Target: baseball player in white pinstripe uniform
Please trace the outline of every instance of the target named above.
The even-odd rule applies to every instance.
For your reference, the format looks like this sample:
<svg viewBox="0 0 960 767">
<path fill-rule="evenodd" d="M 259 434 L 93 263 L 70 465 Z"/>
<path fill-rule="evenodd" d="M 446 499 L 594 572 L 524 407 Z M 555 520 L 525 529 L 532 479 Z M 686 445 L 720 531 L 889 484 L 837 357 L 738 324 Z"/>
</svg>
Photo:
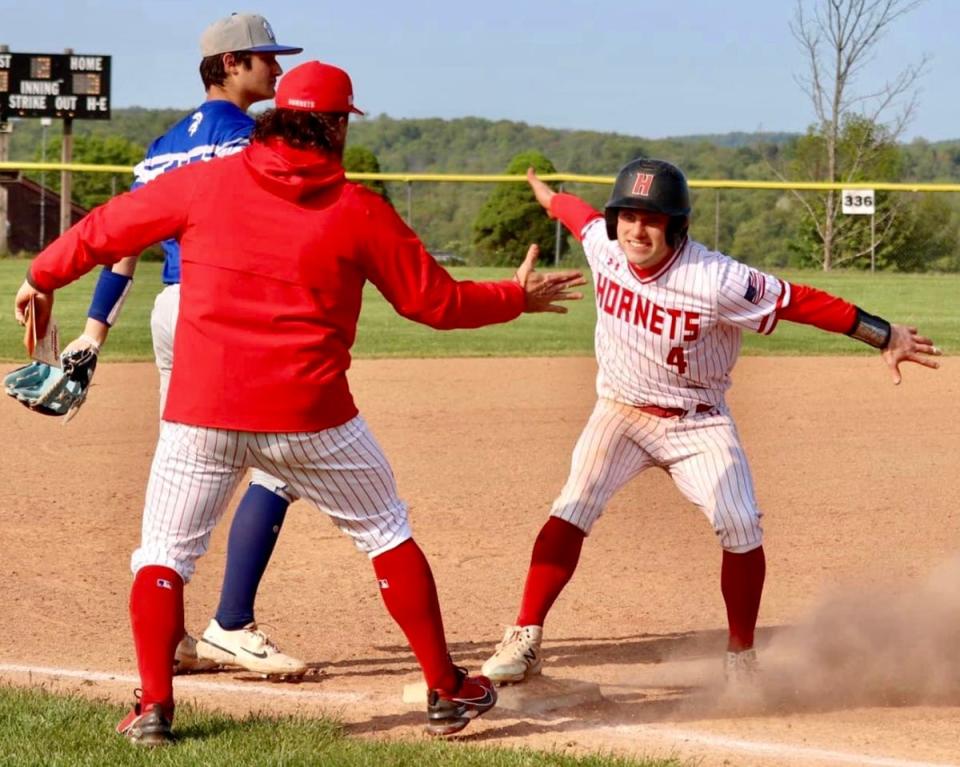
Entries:
<svg viewBox="0 0 960 767">
<path fill-rule="evenodd" d="M 143 696 L 117 730 L 134 742 L 148 746 L 170 742 L 174 708 L 171 661 L 183 630 L 183 590 L 244 470 L 253 466 L 279 479 L 326 514 L 371 559 L 382 598 L 420 663 L 428 689 L 427 731 L 440 736 L 457 732 L 497 702 L 491 681 L 454 666 L 448 652 L 437 594 L 429 564 L 415 541 L 388 462 L 354 402 L 346 376 L 365 282 L 372 282 L 401 315 L 439 329 L 469 328 L 509 321 L 525 311 L 566 311 L 557 301 L 580 297 L 568 289 L 584 282 L 577 271 L 544 275 L 534 272 L 535 246 L 512 281 L 459 283 L 441 268 L 387 202 L 359 184 L 347 182 L 341 160 L 350 113 L 357 113 L 350 78 L 342 69 L 314 61 L 291 69 L 277 88 L 276 107 L 258 116 L 251 145 L 240 154 L 173 170 L 93 211 L 34 260 L 15 301 L 19 321 L 31 301 L 48 308 L 52 292 L 99 264 L 113 263 L 155 241 L 176 236 L 181 244 L 182 282 L 172 376 L 146 496 L 140 547 L 133 553 L 130 610 Z"/>
<path fill-rule="evenodd" d="M 769 335 L 781 318 L 847 334 L 878 348 L 899 384 L 899 362 L 910 361 L 936 369 L 938 349 L 914 329 L 889 323 L 821 290 L 789 283 L 738 262 L 687 238 L 691 207 L 686 180 L 677 167 L 662 161 L 638 158 L 621 169 L 603 214 L 570 194 L 556 194 L 530 170 L 527 178 L 540 204 L 581 240 L 594 277 L 597 312 L 595 348 L 598 365 L 597 403 L 574 449 L 569 476 L 535 542 L 519 614 L 481 670 L 496 682 L 519 682 L 541 670 L 543 624 L 550 608 L 575 571 L 583 541 L 615 492 L 647 468 L 660 466 L 670 474 L 680 491 L 705 514 L 722 548 L 721 587 L 730 628 L 724 667 L 730 684 L 750 681 L 756 671 L 754 636 L 765 572 L 761 518 L 749 466 L 724 397 L 745 330 Z"/>
</svg>

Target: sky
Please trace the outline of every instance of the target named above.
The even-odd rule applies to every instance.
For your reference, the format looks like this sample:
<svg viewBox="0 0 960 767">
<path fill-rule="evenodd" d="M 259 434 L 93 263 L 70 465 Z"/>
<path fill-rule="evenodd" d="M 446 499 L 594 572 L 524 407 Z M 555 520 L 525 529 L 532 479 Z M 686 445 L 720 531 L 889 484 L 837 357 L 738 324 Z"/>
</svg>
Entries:
<svg viewBox="0 0 960 767">
<path fill-rule="evenodd" d="M 805 55 L 789 28 L 797 0 L 561 0 L 405 1 L 224 3 L 216 0 L 40 0 L 0 0 L 0 42 L 14 52 L 59 53 L 69 46 L 77 53 L 112 55 L 112 99 L 114 107 L 191 108 L 205 97 L 197 72 L 200 34 L 210 22 L 236 11 L 259 12 L 269 20 L 280 43 L 304 47 L 304 54 L 280 59 L 283 65 L 318 59 L 346 68 L 353 79 L 356 103 L 369 114 L 405 118 L 470 116 L 517 121 L 554 128 L 604 131 L 648 138 L 741 131 L 803 132 L 814 119 L 812 105 L 796 80 L 808 71 Z M 928 0 L 890 27 L 855 87 L 866 93 L 925 55 L 931 60 L 919 86 L 919 107 L 902 140 L 922 138 L 932 141 L 960 138 L 960 47 L 955 40 L 960 24 L 960 0 Z"/>
</svg>

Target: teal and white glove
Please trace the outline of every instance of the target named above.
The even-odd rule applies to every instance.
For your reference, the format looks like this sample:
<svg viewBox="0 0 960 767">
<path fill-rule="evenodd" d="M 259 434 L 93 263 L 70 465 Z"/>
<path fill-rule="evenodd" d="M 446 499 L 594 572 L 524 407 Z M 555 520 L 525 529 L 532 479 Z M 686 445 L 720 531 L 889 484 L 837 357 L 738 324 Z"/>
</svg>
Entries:
<svg viewBox="0 0 960 767">
<path fill-rule="evenodd" d="M 66 421 L 73 417 L 85 400 L 96 367 L 99 347 L 93 345 L 86 348 L 62 353 L 61 358 L 61 368 L 56 368 L 42 362 L 35 362 L 12 371 L 4 379 L 5 392 L 31 410 L 45 415 L 66 416 Z"/>
</svg>

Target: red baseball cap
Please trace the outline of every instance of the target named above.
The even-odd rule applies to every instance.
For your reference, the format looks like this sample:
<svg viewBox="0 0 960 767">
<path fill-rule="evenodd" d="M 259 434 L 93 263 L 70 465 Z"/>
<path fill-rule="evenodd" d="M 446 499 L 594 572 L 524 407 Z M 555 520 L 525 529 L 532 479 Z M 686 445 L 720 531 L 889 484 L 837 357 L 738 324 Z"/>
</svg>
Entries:
<svg viewBox="0 0 960 767">
<path fill-rule="evenodd" d="M 353 113 L 361 115 L 366 114 L 354 106 L 352 82 L 348 74 L 340 68 L 317 61 L 311 61 L 298 65 L 290 70 L 281 78 L 276 94 L 275 103 L 277 108 L 303 111 L 337 113 Z"/>
</svg>

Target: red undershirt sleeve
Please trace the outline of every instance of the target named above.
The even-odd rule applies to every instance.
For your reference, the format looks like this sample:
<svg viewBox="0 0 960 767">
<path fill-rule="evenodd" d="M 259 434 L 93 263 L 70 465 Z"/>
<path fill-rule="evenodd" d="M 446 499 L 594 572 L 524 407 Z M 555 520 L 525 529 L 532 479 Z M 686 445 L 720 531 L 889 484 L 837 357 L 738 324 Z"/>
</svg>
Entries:
<svg viewBox="0 0 960 767">
<path fill-rule="evenodd" d="M 583 231 L 587 224 L 597 218 L 601 217 L 600 213 L 590 205 L 574 195 L 563 193 L 557 193 L 551 200 L 549 213 L 551 217 L 558 219 L 574 236 L 578 241 L 582 241 Z"/>
<path fill-rule="evenodd" d="M 853 330 L 857 318 L 856 307 L 848 301 L 816 288 L 804 285 L 791 284 L 791 299 L 789 304 L 777 310 L 777 318 L 798 323 L 811 325 L 826 331 L 847 334 Z"/>
</svg>

